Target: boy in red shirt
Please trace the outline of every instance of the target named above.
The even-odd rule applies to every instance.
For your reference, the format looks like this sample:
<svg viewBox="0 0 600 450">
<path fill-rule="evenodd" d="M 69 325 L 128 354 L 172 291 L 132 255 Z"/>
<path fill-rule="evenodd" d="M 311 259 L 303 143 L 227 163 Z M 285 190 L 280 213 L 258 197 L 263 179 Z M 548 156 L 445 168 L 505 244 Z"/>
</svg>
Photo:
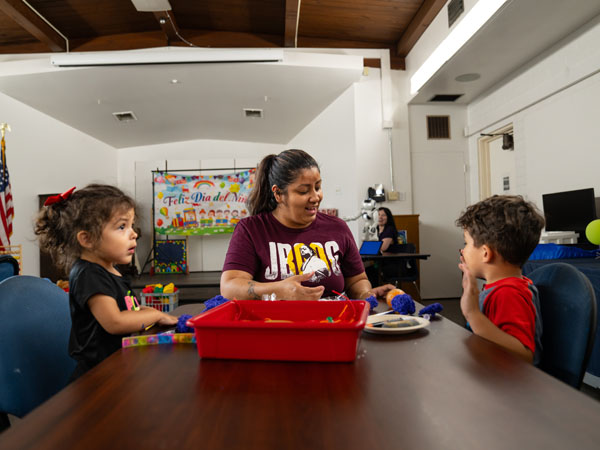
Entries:
<svg viewBox="0 0 600 450">
<path fill-rule="evenodd" d="M 541 336 L 542 328 L 538 294 L 537 290 L 530 280 L 522 275 L 521 268 L 538 243 L 545 220 L 534 205 L 526 201 L 520 196 L 494 196 L 468 207 L 455 223 L 463 229 L 465 245 L 461 252 L 459 267 L 463 273 L 461 305 L 462 312 L 474 333 L 508 349 L 527 361 L 537 364 L 541 356 Z M 484 279 L 486 284 L 480 292 L 478 288 L 476 278 Z"/>
</svg>

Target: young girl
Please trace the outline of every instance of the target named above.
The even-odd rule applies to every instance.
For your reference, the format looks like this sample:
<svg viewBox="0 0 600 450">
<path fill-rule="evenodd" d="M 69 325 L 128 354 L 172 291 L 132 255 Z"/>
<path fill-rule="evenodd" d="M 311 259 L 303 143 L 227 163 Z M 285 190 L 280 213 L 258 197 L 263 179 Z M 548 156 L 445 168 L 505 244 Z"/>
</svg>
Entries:
<svg viewBox="0 0 600 450">
<path fill-rule="evenodd" d="M 40 243 L 40 248 L 50 254 L 57 265 L 70 270 L 69 283 L 69 296 L 72 325 L 68 352 L 78 363 L 72 376 L 73 380 L 93 367 L 121 347 L 122 337 L 144 329 L 151 324 L 172 325 L 177 324 L 177 318 L 149 307 L 140 307 L 127 280 L 122 277 L 115 264 L 130 264 L 135 250 L 137 234 L 134 229 L 135 201 L 116 188 L 108 185 L 92 184 L 80 190 L 73 188 L 62 194 L 48 198 L 36 220 L 35 231 Z"/>
</svg>

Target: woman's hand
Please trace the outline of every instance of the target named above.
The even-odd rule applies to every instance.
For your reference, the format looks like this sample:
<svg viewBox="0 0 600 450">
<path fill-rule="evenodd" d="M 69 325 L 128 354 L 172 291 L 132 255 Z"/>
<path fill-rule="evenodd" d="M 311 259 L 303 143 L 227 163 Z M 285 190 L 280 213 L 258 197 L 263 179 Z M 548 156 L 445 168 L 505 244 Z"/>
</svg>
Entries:
<svg viewBox="0 0 600 450">
<path fill-rule="evenodd" d="M 252 275 L 244 271 L 232 270 L 224 271 L 221 277 L 221 293 L 225 298 L 242 300 L 251 299 L 262 299 L 262 295 L 270 295 L 274 292 L 278 300 L 316 300 L 320 299 L 324 291 L 324 286 L 310 287 L 303 286 L 301 283 L 308 280 L 313 276 L 314 272 L 289 277 L 284 280 L 273 282 L 258 282 L 253 280 Z"/>
<path fill-rule="evenodd" d="M 275 292 L 278 300 L 316 300 L 320 299 L 324 291 L 324 286 L 310 287 L 303 286 L 301 283 L 309 280 L 313 276 L 314 272 L 311 272 L 300 275 L 296 275 L 272 284 L 277 284 Z"/>
<path fill-rule="evenodd" d="M 396 288 L 394 285 L 390 284 L 386 284 L 384 285 L 375 287 L 371 289 L 372 293 L 378 298 L 380 299 L 385 298 L 386 294 L 391 290 Z"/>
</svg>

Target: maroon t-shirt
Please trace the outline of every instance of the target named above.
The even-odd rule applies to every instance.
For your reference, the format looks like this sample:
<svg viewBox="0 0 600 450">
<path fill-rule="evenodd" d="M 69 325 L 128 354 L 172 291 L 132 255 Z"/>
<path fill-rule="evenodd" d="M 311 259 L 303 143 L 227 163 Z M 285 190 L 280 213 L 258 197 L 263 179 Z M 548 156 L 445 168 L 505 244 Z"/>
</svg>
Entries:
<svg viewBox="0 0 600 450">
<path fill-rule="evenodd" d="M 232 270 L 240 270 L 251 274 L 254 280 L 260 282 L 278 281 L 299 274 L 315 272 L 309 281 L 302 283 L 306 286 L 325 286 L 324 297 L 334 296 L 333 291 L 344 292 L 344 279 L 364 272 L 364 267 L 353 237 L 346 223 L 339 218 L 319 213 L 311 225 L 301 229 L 289 228 L 283 225 L 269 212 L 260 214 L 242 219 L 235 228 L 226 256 L 223 271 Z"/>
</svg>

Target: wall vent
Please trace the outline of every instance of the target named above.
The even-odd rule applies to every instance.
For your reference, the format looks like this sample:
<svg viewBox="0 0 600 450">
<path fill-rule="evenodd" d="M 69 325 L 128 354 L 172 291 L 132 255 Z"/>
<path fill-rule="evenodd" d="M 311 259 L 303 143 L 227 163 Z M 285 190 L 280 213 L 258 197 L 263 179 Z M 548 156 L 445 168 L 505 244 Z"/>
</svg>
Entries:
<svg viewBox="0 0 600 450">
<path fill-rule="evenodd" d="M 432 102 L 454 102 L 464 94 L 437 94 L 432 97 L 429 101 Z"/>
<path fill-rule="evenodd" d="M 448 27 L 450 28 L 456 21 L 464 11 L 464 0 L 451 0 L 448 4 L 447 8 L 448 16 Z"/>
<path fill-rule="evenodd" d="M 428 139 L 450 139 L 450 126 L 449 128 L 450 116 L 426 116 L 427 124 L 427 133 Z"/>
<path fill-rule="evenodd" d="M 245 117 L 250 118 L 263 118 L 263 110 L 261 109 L 255 109 L 245 108 L 243 109 L 244 115 Z"/>
<path fill-rule="evenodd" d="M 126 111 L 124 112 L 116 112 L 112 113 L 115 118 L 119 121 L 135 121 L 138 119 L 132 111 Z"/>
</svg>

